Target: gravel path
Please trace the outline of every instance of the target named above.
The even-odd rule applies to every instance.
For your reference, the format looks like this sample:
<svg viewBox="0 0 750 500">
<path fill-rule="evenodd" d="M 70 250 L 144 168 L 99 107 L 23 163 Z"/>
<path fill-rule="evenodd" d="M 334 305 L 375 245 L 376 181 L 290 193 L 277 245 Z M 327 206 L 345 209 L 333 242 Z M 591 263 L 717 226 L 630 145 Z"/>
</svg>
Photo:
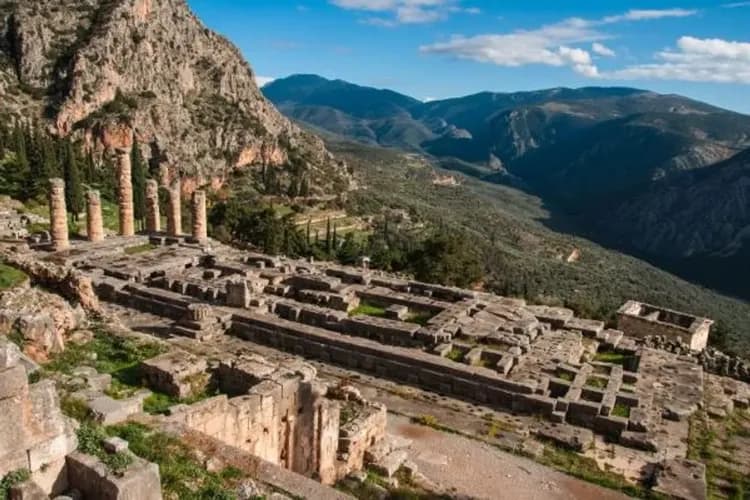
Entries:
<svg viewBox="0 0 750 500">
<path fill-rule="evenodd" d="M 409 453 L 409 459 L 417 464 L 420 472 L 430 480 L 458 495 L 481 499 L 568 500 L 623 500 L 624 495 L 565 475 L 526 459 L 503 452 L 487 444 L 454 434 L 442 432 L 423 426 L 412 424 L 407 418 L 389 414 L 388 430 L 392 434 L 413 440 Z"/>
</svg>

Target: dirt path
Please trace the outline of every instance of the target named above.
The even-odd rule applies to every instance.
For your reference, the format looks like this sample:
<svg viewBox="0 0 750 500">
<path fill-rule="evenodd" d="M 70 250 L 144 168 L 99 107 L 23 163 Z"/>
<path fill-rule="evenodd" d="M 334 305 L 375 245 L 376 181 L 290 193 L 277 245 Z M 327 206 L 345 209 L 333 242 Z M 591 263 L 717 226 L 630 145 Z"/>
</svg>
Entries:
<svg viewBox="0 0 750 500">
<path fill-rule="evenodd" d="M 455 434 L 442 432 L 411 423 L 407 418 L 389 414 L 388 429 L 390 433 L 413 440 L 409 453 L 409 459 L 418 465 L 419 471 L 432 481 L 458 495 L 481 499 L 568 500 L 620 500 L 627 497 L 619 493 L 569 477 L 529 460 L 503 452 L 492 446 Z"/>
</svg>

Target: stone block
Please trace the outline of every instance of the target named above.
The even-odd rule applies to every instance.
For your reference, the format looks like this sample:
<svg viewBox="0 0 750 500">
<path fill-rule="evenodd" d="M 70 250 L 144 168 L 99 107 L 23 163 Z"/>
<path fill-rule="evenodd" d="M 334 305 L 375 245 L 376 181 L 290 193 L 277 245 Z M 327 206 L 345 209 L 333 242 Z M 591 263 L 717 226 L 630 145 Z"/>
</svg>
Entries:
<svg viewBox="0 0 750 500">
<path fill-rule="evenodd" d="M 705 500 L 707 495 L 706 473 L 704 464 L 691 460 L 678 458 L 661 462 L 655 469 L 652 490 L 667 497 L 682 500 Z"/>
<path fill-rule="evenodd" d="M 621 445 L 646 451 L 654 452 L 658 451 L 658 443 L 655 436 L 651 433 L 643 432 L 625 431 L 621 433 L 619 441 Z"/>
<path fill-rule="evenodd" d="M 594 441 L 594 435 L 590 430 L 563 424 L 547 424 L 545 423 L 536 428 L 533 432 L 540 438 L 549 440 L 560 446 L 577 452 L 581 452 L 588 448 Z"/>
<path fill-rule="evenodd" d="M 9 500 L 48 500 L 50 498 L 38 484 L 31 479 L 10 488 L 8 496 Z"/>
<path fill-rule="evenodd" d="M 111 453 L 120 453 L 128 450 L 129 445 L 128 442 L 118 437 L 108 437 L 102 444 L 105 450 Z"/>
<path fill-rule="evenodd" d="M 4 336 L 0 336 L 0 370 L 12 367 L 18 363 L 21 357 L 21 353 L 17 345 L 9 340 Z"/>
<path fill-rule="evenodd" d="M 69 481 L 72 487 L 79 489 L 83 494 L 85 498 L 95 498 L 99 500 L 162 500 L 159 470 L 157 465 L 135 457 L 133 462 L 122 475 L 115 475 L 109 472 L 106 466 L 97 458 L 77 452 L 68 455 L 67 460 Z"/>
<path fill-rule="evenodd" d="M 18 395 L 25 391 L 28 384 L 26 371 L 21 364 L 17 364 L 9 368 L 0 369 L 0 400 Z"/>
<path fill-rule="evenodd" d="M 116 400 L 108 396 L 102 396 L 89 402 L 89 407 L 96 421 L 105 425 L 112 425 L 126 421 L 131 416 L 142 412 L 143 400 L 139 397 L 130 398 L 122 400 Z"/>
<path fill-rule="evenodd" d="M 381 459 L 372 463 L 371 466 L 374 471 L 385 477 L 390 478 L 397 472 L 408 456 L 408 453 L 404 450 L 397 450 L 390 453 Z"/>
</svg>

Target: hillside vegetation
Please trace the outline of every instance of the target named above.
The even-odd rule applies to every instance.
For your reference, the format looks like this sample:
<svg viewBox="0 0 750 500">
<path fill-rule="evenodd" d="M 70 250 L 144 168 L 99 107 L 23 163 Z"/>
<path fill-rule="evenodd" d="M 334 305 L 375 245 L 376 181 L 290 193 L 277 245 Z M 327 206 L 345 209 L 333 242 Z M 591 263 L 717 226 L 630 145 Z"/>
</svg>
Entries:
<svg viewBox="0 0 750 500">
<path fill-rule="evenodd" d="M 615 310 L 627 300 L 636 299 L 718 319 L 713 340 L 724 347 L 747 354 L 750 350 L 750 305 L 687 282 L 638 259 L 603 248 L 587 240 L 551 231 L 543 223 L 549 216 L 540 199 L 510 187 L 483 182 L 474 178 L 437 169 L 417 156 L 329 138 L 328 147 L 352 166 L 358 183 L 364 187 L 352 194 L 348 208 L 354 214 L 378 213 L 385 207 L 401 208 L 431 226 L 442 227 L 467 241 L 467 245 L 481 254 L 486 273 L 486 287 L 501 294 L 523 297 L 535 302 L 566 305 L 587 316 L 613 320 Z M 457 185 L 449 185 L 439 182 L 437 175 L 454 175 Z"/>
</svg>

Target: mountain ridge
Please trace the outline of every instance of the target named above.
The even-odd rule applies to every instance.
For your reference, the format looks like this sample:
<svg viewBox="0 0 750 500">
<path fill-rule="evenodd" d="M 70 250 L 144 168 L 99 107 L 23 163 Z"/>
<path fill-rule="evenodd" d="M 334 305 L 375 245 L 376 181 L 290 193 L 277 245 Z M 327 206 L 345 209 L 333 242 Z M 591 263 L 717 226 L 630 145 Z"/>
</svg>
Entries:
<svg viewBox="0 0 750 500">
<path fill-rule="evenodd" d="M 453 168 L 489 181 L 513 185 L 534 193 L 555 207 L 560 215 L 573 216 L 577 222 L 573 232 L 622 250 L 635 253 L 655 263 L 667 259 L 729 257 L 742 254 L 749 245 L 750 197 L 733 194 L 734 204 L 744 203 L 740 212 L 726 204 L 710 211 L 715 220 L 731 222 L 721 224 L 727 234 L 717 238 L 709 224 L 693 222 L 658 200 L 658 193 L 670 192 L 671 183 L 704 198 L 695 204 L 708 210 L 712 197 L 727 197 L 735 187 L 715 184 L 709 194 L 698 186 L 686 187 L 685 182 L 704 183 L 703 177 L 683 175 L 688 172 L 726 168 L 723 163 L 750 148 L 750 116 L 676 95 L 625 87 L 586 87 L 579 89 L 557 88 L 514 93 L 480 92 L 472 95 L 398 107 L 399 114 L 373 120 L 346 113 L 345 105 L 333 107 L 288 99 L 280 109 L 291 118 L 357 141 L 415 152 L 438 160 L 445 168 Z M 280 100 L 285 79 L 270 83 L 272 101 Z M 643 228 L 652 219 L 662 227 L 672 227 L 675 233 Z M 731 292 L 750 299 L 750 288 L 732 285 Z M 627 224 L 641 228 L 632 245 Z M 365 106 L 366 87 L 357 86 L 361 106 Z M 329 85 L 330 80 L 319 79 L 317 92 Z M 735 280 L 730 269 L 722 271 L 728 282 Z M 705 242 L 712 239 L 723 242 L 720 248 Z M 721 280 L 710 280 L 712 286 L 721 286 Z M 382 133 L 383 124 L 390 124 L 386 134 Z"/>
<path fill-rule="evenodd" d="M 0 113 L 12 121 L 27 120 L 42 122 L 54 135 L 72 136 L 100 155 L 119 147 L 129 147 L 135 139 L 156 171 L 163 165 L 190 177 L 194 184 L 208 183 L 218 188 L 232 173 L 264 165 L 279 167 L 281 188 L 307 175 L 323 191 L 330 192 L 347 185 L 346 169 L 329 154 L 321 140 L 289 121 L 262 94 L 255 83 L 253 70 L 233 44 L 204 26 L 183 0 L 42 0 L 31 2 L 12 0 L 0 4 L 0 94 L 4 97 Z"/>
</svg>

